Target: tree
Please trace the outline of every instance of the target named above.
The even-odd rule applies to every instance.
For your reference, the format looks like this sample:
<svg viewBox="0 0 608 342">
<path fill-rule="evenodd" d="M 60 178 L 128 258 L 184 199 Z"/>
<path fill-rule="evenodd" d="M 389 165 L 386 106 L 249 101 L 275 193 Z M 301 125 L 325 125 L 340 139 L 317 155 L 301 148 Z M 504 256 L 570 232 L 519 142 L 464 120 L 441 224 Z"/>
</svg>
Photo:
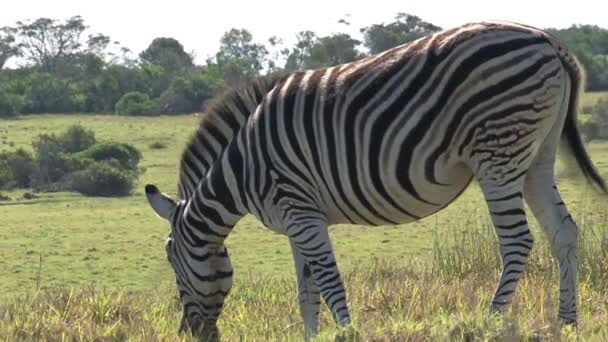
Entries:
<svg viewBox="0 0 608 342">
<path fill-rule="evenodd" d="M 186 74 L 177 76 L 173 79 L 170 88 L 161 96 L 162 102 L 162 109 L 163 113 L 175 114 L 180 113 L 188 113 L 200 111 L 204 103 L 215 95 L 223 87 L 224 79 L 212 68 L 208 66 L 203 67 L 198 67 Z"/>
<path fill-rule="evenodd" d="M 192 68 L 194 65 L 192 56 L 185 51 L 184 48 L 180 42 L 173 38 L 159 37 L 161 38 L 155 38 L 148 47 L 148 48 L 140 53 L 140 58 L 144 64 L 152 64 L 160 66 L 166 71 L 172 74 L 185 69 Z"/>
<path fill-rule="evenodd" d="M 276 36 L 273 36 L 268 39 L 269 49 L 270 47 L 268 61 L 267 60 L 268 65 L 268 72 L 272 72 L 277 71 L 281 69 L 278 64 L 281 59 L 288 57 L 290 53 L 289 49 L 283 48 L 284 40 Z"/>
<path fill-rule="evenodd" d="M 194 66 L 192 56 L 186 53 L 181 43 L 173 38 L 155 38 L 148 47 L 148 48 L 140 53 L 140 58 L 144 64 L 143 68 L 150 77 L 150 81 L 152 81 L 152 95 L 156 97 L 168 88 L 173 78 L 180 73 Z"/>
<path fill-rule="evenodd" d="M 3 67 L 9 58 L 19 55 L 19 49 L 16 43 L 14 33 L 11 28 L 6 27 L 4 28 L 0 28 L 0 71 Z"/>
<path fill-rule="evenodd" d="M 395 21 L 388 24 L 376 24 L 360 29 L 364 36 L 364 44 L 369 50 L 371 54 L 375 54 L 414 40 L 437 31 L 441 30 L 441 28 L 431 23 L 427 22 L 416 16 L 405 13 L 398 13 L 395 18 Z"/>
<path fill-rule="evenodd" d="M 362 56 L 357 50 L 357 46 L 361 45 L 361 42 L 352 38 L 347 33 L 340 33 L 320 38 L 314 45 L 310 51 L 310 55 L 304 57 L 304 66 L 309 69 L 313 68 L 317 68 L 325 66 L 334 66 L 340 64 L 352 62 L 362 57 Z"/>
<path fill-rule="evenodd" d="M 608 30 L 594 25 L 573 25 L 566 29 L 548 29 L 548 31 L 558 37 L 576 56 L 586 70 L 587 90 L 603 90 L 608 89 Z"/>
<path fill-rule="evenodd" d="M 296 70 L 317 68 L 337 65 L 354 61 L 362 57 L 357 48 L 362 42 L 354 39 L 349 35 L 345 33 L 340 33 L 318 38 L 314 32 L 310 31 L 303 31 L 296 34 L 297 42 L 287 59 L 286 65 L 286 69 L 291 71 Z"/>
<path fill-rule="evenodd" d="M 239 29 L 234 28 L 224 33 L 220 40 L 220 48 L 215 57 L 215 64 L 223 71 L 225 83 L 230 86 L 235 86 L 245 80 L 253 78 L 267 65 L 269 52 L 264 45 L 253 42 L 253 38 L 251 33 L 245 29 Z M 214 64 L 214 61 L 208 61 L 208 64 Z"/>
<path fill-rule="evenodd" d="M 293 71 L 300 70 L 304 68 L 304 60 L 306 56 L 310 56 L 311 51 L 317 40 L 317 37 L 315 33 L 311 31 L 301 31 L 296 34 L 297 43 L 287 58 L 285 69 L 289 71 Z"/>
<path fill-rule="evenodd" d="M 102 52 L 106 49 L 110 41 L 109 37 L 100 34 L 94 35 L 89 35 L 87 40 L 83 41 L 83 34 L 89 28 L 85 25 L 83 17 L 75 16 L 62 22 L 48 18 L 40 18 L 33 21 L 18 21 L 16 27 L 10 29 L 15 35 L 21 55 L 28 61 L 43 71 L 58 75 L 65 69 L 73 65 L 73 57 L 84 54 L 92 54 L 104 58 Z"/>
</svg>

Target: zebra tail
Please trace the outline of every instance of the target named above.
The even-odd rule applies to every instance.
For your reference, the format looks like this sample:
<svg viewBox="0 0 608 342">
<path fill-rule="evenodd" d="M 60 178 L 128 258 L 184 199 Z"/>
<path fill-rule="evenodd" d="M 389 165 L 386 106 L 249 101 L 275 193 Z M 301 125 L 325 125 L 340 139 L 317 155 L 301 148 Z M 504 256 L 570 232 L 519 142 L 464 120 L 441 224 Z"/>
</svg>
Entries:
<svg viewBox="0 0 608 342">
<path fill-rule="evenodd" d="M 580 97 L 584 81 L 584 76 L 579 63 L 574 56 L 565 51 L 565 49 L 560 52 L 560 58 L 571 79 L 571 85 L 569 99 L 568 110 L 562 132 L 562 142 L 576 162 L 587 180 L 592 183 L 605 194 L 608 194 L 608 188 L 605 181 L 599 173 L 590 158 L 579 131 L 577 121 L 577 114 Z"/>
</svg>

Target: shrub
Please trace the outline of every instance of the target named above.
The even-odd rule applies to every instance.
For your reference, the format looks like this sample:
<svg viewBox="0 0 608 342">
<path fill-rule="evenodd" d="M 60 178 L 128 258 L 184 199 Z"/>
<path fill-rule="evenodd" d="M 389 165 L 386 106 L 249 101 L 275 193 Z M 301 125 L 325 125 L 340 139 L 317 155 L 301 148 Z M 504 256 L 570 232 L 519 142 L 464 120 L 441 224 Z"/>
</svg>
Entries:
<svg viewBox="0 0 608 342">
<path fill-rule="evenodd" d="M 591 113 L 600 123 L 604 124 L 608 124 L 608 96 L 604 97 L 599 98 L 595 104 L 591 109 Z"/>
<path fill-rule="evenodd" d="M 37 185 L 48 185 L 58 181 L 67 174 L 75 170 L 74 160 L 70 155 L 65 153 L 62 139 L 53 134 L 41 134 L 32 143 L 36 156 L 36 161 L 38 168 L 35 179 Z"/>
<path fill-rule="evenodd" d="M 62 152 L 69 153 L 73 153 L 83 151 L 90 147 L 96 143 L 95 135 L 93 131 L 85 128 L 81 124 L 77 124 L 69 127 L 66 132 L 61 135 L 60 140 L 62 147 Z"/>
<path fill-rule="evenodd" d="M 158 99 L 150 99 L 147 94 L 135 91 L 127 93 L 121 97 L 119 101 L 116 103 L 115 110 L 117 114 L 140 115 L 157 115 L 161 113 L 160 105 Z"/>
<path fill-rule="evenodd" d="M 0 189 L 9 189 L 14 187 L 15 185 L 13 174 L 7 164 L 5 160 L 0 159 Z"/>
<path fill-rule="evenodd" d="M 50 74 L 34 72 L 27 77 L 24 100 L 23 112 L 30 113 L 71 113 L 83 111 L 86 98 L 80 93 L 76 83 L 66 80 L 61 80 Z"/>
<path fill-rule="evenodd" d="M 31 192 L 24 192 L 22 196 L 24 199 L 29 200 L 34 199 L 39 197 L 35 194 Z"/>
<path fill-rule="evenodd" d="M 19 115 L 23 105 L 21 97 L 17 95 L 11 94 L 7 92 L 0 86 L 0 118 L 8 118 L 15 117 Z"/>
<path fill-rule="evenodd" d="M 142 156 L 140 151 L 136 148 L 128 144 L 113 142 L 105 142 L 103 143 L 99 143 L 94 145 L 82 152 L 77 154 L 77 158 L 84 159 L 90 159 L 96 161 L 110 161 L 114 160 L 118 165 L 119 167 L 130 170 L 136 170 L 139 162 Z"/>
<path fill-rule="evenodd" d="M 593 117 L 592 119 L 585 121 L 587 122 L 579 123 L 580 130 L 586 142 L 599 138 L 600 129 L 600 125 Z"/>
<path fill-rule="evenodd" d="M 30 186 L 31 180 L 36 170 L 36 165 L 33 156 L 27 151 L 20 148 L 13 152 L 7 152 L 0 154 L 0 167 L 4 170 L 0 172 L 0 186 L 7 188 L 14 187 L 24 188 Z"/>
<path fill-rule="evenodd" d="M 125 196 L 129 194 L 134 187 L 137 176 L 134 172 L 125 171 L 112 166 L 106 162 L 94 162 L 83 170 L 75 172 L 72 176 L 71 187 L 74 190 L 88 196 Z"/>
<path fill-rule="evenodd" d="M 149 148 L 152 149 L 162 149 L 167 148 L 167 144 L 164 142 L 158 141 L 156 141 L 149 144 Z"/>
</svg>

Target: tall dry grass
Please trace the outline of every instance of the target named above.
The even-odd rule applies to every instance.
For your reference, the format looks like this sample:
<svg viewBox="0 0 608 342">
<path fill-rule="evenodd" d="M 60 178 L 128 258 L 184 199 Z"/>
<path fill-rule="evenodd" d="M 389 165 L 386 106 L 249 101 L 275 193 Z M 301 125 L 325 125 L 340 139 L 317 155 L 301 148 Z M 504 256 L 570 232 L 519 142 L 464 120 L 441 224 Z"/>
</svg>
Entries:
<svg viewBox="0 0 608 342">
<path fill-rule="evenodd" d="M 456 227 L 450 239 L 438 238 L 428 258 L 407 262 L 394 258 L 370 259 L 367 263 L 343 266 L 343 276 L 354 324 L 346 329 L 337 329 L 324 307 L 319 341 L 335 340 L 337 336 L 347 340 L 386 341 L 550 341 L 573 340 L 608 341 L 608 214 L 592 202 L 577 213 L 581 234 L 579 278 L 579 306 L 580 320 L 578 328 L 563 327 L 557 319 L 558 285 L 557 263 L 552 257 L 545 239 L 536 230 L 537 242 L 530 258 L 530 264 L 519 286 L 512 304 L 503 316 L 490 315 L 488 310 L 498 277 L 500 263 L 493 231 L 486 217 L 479 215 L 464 216 L 458 223 L 469 228 L 463 233 Z M 179 315 L 179 305 L 173 286 L 168 285 L 154 290 L 134 292 L 118 290 L 107 291 L 93 288 L 58 288 L 42 290 L 15 298 L 0 305 L 0 338 L 9 341 L 25 340 L 66 341 L 166 341 L 192 340 L 189 336 L 177 337 L 176 332 Z M 237 274 L 235 287 L 228 300 L 220 324 L 223 341 L 283 341 L 302 340 L 302 321 L 297 308 L 294 278 L 264 274 Z"/>
</svg>

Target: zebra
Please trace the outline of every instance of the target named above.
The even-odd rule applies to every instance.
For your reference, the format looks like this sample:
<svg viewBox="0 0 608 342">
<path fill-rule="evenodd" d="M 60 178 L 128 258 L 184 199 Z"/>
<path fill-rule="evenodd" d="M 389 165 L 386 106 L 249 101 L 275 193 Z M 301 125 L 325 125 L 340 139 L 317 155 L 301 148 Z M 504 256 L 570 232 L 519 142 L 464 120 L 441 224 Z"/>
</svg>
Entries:
<svg viewBox="0 0 608 342">
<path fill-rule="evenodd" d="M 590 159 L 577 128 L 576 113 L 584 76 L 574 55 L 551 34 L 533 27 L 512 22 L 482 21 L 447 29 L 354 62 L 311 70 L 298 71 L 262 82 L 218 101 L 224 104 L 206 115 L 241 116 L 240 121 L 209 131 L 209 121 L 204 119 L 182 156 L 178 199 L 170 197 L 151 184 L 145 185 L 146 198 L 156 214 L 170 222 L 171 228 L 165 251 L 174 272 L 183 310 L 181 330 L 189 329 L 197 336 L 219 339 L 217 322 L 232 285 L 233 270 L 224 241 L 242 216 L 252 213 L 263 225 L 289 238 L 295 264 L 299 304 L 306 339 L 318 334 L 321 297 L 329 308 L 336 323 L 343 326 L 351 321 L 344 288 L 327 229 L 338 222 L 371 226 L 410 223 L 436 213 L 458 198 L 474 179 L 479 184 L 496 231 L 503 269 L 489 310 L 501 313 L 510 303 L 534 243 L 524 208 L 524 199 L 548 238 L 560 272 L 559 318 L 568 325 L 577 323 L 577 251 L 578 229 L 555 184 L 554 168 L 559 140 L 586 177 L 602 193 L 608 193 L 607 186 Z"/>
</svg>

